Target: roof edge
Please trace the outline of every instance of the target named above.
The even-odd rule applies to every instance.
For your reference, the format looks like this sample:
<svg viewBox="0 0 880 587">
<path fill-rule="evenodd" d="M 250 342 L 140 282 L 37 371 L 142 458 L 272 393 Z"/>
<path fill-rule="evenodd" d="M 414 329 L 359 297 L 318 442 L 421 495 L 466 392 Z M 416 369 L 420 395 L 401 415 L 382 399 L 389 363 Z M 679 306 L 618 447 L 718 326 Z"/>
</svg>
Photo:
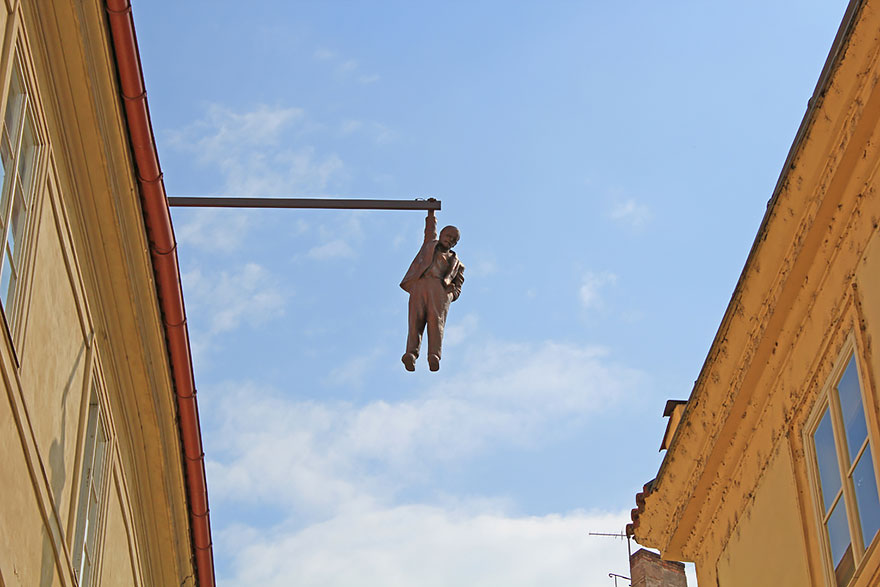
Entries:
<svg viewBox="0 0 880 587">
<path fill-rule="evenodd" d="M 833 74 L 840 60 L 842 51 L 852 33 L 857 16 L 865 4 L 865 0 L 851 0 L 847 8 L 812 95 L 808 102 L 807 109 L 796 134 L 780 173 L 758 230 L 719 327 L 714 337 L 688 400 L 681 421 L 687 420 L 695 402 L 690 401 L 703 382 L 707 378 L 711 358 L 715 355 L 714 350 L 724 341 L 726 332 L 735 310 L 736 302 L 740 298 L 746 277 L 755 262 L 758 251 L 768 229 L 769 223 L 788 175 L 799 152 L 829 85 Z M 655 481 L 659 483 L 665 471 L 667 459 L 665 457 L 658 471 Z M 674 438 L 670 450 L 675 446 Z"/>
<path fill-rule="evenodd" d="M 156 283 L 156 291 L 162 315 L 178 412 L 178 422 L 183 455 L 183 470 L 188 496 L 193 556 L 198 586 L 215 587 L 215 577 L 205 468 L 191 355 L 174 233 L 150 117 L 131 8 L 130 0 L 105 0 L 120 89 L 135 167 Z"/>
</svg>

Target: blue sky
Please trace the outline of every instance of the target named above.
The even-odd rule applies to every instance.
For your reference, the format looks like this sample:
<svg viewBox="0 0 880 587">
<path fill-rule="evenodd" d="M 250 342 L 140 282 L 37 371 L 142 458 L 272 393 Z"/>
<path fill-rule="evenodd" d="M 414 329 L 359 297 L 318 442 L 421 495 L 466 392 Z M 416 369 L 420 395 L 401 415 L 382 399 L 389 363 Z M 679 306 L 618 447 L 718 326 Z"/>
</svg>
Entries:
<svg viewBox="0 0 880 587">
<path fill-rule="evenodd" d="M 406 373 L 400 362 L 406 335 L 406 294 L 397 285 L 421 242 L 424 214 L 416 212 L 174 210 L 206 451 L 217 569 L 221 585 L 610 585 L 609 572 L 627 573 L 625 544 L 587 533 L 622 531 L 637 490 L 657 472 L 665 400 L 687 397 L 719 324 L 844 11 L 845 2 L 385 2 L 152 2 L 136 2 L 134 14 L 158 147 L 169 195 L 195 195 L 442 199 L 439 220 L 462 228 L 458 254 L 467 267 L 462 296 L 450 309 L 442 371 Z"/>
</svg>

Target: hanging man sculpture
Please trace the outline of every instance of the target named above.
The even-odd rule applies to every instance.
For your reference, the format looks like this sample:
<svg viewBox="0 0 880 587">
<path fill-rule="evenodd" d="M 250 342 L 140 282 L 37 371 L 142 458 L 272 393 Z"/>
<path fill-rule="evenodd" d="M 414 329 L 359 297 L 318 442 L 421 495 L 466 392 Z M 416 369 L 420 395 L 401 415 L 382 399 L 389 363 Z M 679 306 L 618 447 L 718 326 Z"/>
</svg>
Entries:
<svg viewBox="0 0 880 587">
<path fill-rule="evenodd" d="M 427 324 L 428 352 L 428 363 L 431 371 L 439 370 L 443 334 L 447 313 L 451 302 L 458 299 L 464 279 L 464 267 L 452 249 L 460 239 L 460 231 L 454 226 L 445 226 L 437 237 L 437 223 L 433 210 L 429 210 L 426 219 L 424 242 L 399 286 L 410 294 L 408 312 L 408 334 L 405 353 L 401 359 L 407 371 L 415 371 L 415 363 L 419 353 L 422 335 Z"/>
</svg>

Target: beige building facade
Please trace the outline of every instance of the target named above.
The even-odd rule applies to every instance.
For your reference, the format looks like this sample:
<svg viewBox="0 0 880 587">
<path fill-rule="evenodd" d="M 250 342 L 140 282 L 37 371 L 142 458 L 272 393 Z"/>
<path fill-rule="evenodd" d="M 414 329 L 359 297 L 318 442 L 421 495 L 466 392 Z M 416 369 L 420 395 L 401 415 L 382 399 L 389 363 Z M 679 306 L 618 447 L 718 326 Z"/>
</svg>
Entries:
<svg viewBox="0 0 880 587">
<path fill-rule="evenodd" d="M 214 585 L 203 462 L 176 257 L 164 195 L 148 117 L 131 15 L 126 2 L 91 0 L 0 0 L 0 243 L 0 386 L 0 475 L 4 480 L 0 534 L 0 586 L 107 585 L 111 586 Z"/>
<path fill-rule="evenodd" d="M 799 587 L 809 585 L 880 585 L 880 495 L 877 482 L 880 465 L 880 129 L 880 1 L 852 1 L 848 9 L 733 296 L 688 402 L 679 410 L 670 410 L 670 428 L 664 443 L 669 448 L 656 478 L 638 495 L 631 530 L 640 544 L 658 549 L 664 559 L 695 562 L 699 585 L 718 586 L 766 585 Z"/>
</svg>

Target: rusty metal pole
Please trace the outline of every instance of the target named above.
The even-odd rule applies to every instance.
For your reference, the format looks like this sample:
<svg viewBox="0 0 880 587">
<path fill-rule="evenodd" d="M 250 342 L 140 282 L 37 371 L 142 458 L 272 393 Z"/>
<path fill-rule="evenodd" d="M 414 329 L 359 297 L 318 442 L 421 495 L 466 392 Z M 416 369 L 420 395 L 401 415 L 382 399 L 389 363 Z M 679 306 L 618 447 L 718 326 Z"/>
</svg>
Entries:
<svg viewBox="0 0 880 587">
<path fill-rule="evenodd" d="M 167 198 L 168 206 L 177 207 L 251 208 L 327 209 L 378 210 L 441 210 L 441 201 L 432 198 L 411 200 L 339 199 L 323 198 L 264 198 L 242 197 L 203 197 L 171 196 Z"/>
</svg>

